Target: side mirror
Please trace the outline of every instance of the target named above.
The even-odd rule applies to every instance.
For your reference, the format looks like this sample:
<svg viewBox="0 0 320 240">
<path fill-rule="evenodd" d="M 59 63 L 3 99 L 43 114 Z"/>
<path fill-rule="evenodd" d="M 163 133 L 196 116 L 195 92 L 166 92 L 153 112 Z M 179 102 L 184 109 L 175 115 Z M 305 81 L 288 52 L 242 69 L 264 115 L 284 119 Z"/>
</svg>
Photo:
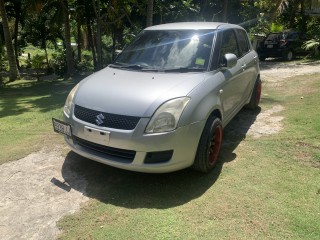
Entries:
<svg viewBox="0 0 320 240">
<path fill-rule="evenodd" d="M 233 67 L 237 64 L 237 61 L 238 59 L 236 55 L 231 53 L 228 53 L 224 55 L 223 61 L 222 66 L 221 64 L 222 69 L 229 69 Z"/>
</svg>

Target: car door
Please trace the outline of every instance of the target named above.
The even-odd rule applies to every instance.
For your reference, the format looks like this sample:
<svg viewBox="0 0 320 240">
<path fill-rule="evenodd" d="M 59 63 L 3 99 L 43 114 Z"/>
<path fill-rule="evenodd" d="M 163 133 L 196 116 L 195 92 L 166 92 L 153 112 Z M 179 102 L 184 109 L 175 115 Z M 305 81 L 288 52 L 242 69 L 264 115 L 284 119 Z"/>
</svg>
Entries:
<svg viewBox="0 0 320 240">
<path fill-rule="evenodd" d="M 239 96 L 238 108 L 241 108 L 251 95 L 251 91 L 255 82 L 257 76 L 258 66 L 257 68 L 258 62 L 258 56 L 256 52 L 252 50 L 247 34 L 244 30 L 240 29 L 236 29 L 240 56 L 238 61 L 241 63 L 242 71 L 243 71 L 242 76 L 237 85 L 238 92 Z"/>
<path fill-rule="evenodd" d="M 219 32 L 219 41 L 217 45 L 218 54 L 217 55 L 218 60 L 217 63 L 217 68 L 220 69 L 220 73 L 223 74 L 224 83 L 221 87 L 220 92 L 220 97 L 222 109 L 223 109 L 225 122 L 228 122 L 234 115 L 241 99 L 240 92 L 238 88 L 242 81 L 243 75 L 242 62 L 238 61 L 234 67 L 227 69 L 222 68 L 224 61 L 224 54 L 229 53 L 235 54 L 238 58 L 240 54 L 234 29 L 227 29 Z"/>
</svg>

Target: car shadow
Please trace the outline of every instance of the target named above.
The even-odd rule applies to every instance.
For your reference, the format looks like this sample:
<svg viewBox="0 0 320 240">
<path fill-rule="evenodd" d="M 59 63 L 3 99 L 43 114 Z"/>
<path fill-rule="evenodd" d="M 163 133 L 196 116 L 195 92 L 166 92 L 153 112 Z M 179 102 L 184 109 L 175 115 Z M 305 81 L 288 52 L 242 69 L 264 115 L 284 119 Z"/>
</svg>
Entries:
<svg viewBox="0 0 320 240">
<path fill-rule="evenodd" d="M 236 159 L 237 155 L 236 156 L 235 150 L 238 146 L 247 136 L 249 130 L 256 120 L 261 111 L 259 106 L 256 110 L 251 110 L 244 108 L 237 114 L 223 130 L 223 141 L 219 157 L 219 162 L 225 163 L 230 162 Z M 267 100 L 263 99 L 264 103 Z"/>
<path fill-rule="evenodd" d="M 131 209 L 142 208 L 149 208 L 164 209 L 182 205 L 203 195 L 218 179 L 224 164 L 233 160 L 237 157 L 234 151 L 239 144 L 245 137 L 250 127 L 255 120 L 260 111 L 254 111 L 242 110 L 229 124 L 224 131 L 224 137 L 220 155 L 220 160 L 215 168 L 210 173 L 204 174 L 188 169 L 170 173 L 160 174 L 150 174 L 127 171 L 111 167 L 86 159 L 71 151 L 67 155 L 63 164 L 62 171 L 62 175 L 66 184 L 73 189 L 81 192 L 90 198 L 96 199 L 102 202 Z M 85 191 L 83 191 L 82 179 L 86 179 L 87 185 Z M 61 188 L 66 190 L 67 187 Z"/>
</svg>

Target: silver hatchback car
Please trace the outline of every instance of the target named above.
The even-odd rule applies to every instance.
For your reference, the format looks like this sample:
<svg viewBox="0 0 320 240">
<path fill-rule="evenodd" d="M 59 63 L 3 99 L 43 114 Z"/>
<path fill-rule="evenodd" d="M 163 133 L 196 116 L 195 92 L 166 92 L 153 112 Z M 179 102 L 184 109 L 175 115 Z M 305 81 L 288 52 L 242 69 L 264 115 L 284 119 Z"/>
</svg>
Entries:
<svg viewBox="0 0 320 240">
<path fill-rule="evenodd" d="M 131 44 L 122 51 L 113 63 L 83 80 L 70 92 L 64 107 L 64 121 L 53 119 L 54 130 L 65 135 L 66 142 L 74 152 L 93 160 L 115 167 L 134 171 L 158 173 L 174 171 L 189 167 L 204 172 L 210 171 L 217 162 L 222 140 L 223 129 L 234 116 L 245 106 L 253 109 L 258 106 L 261 93 L 261 84 L 258 57 L 257 53 L 253 50 L 245 30 L 240 26 L 224 23 L 192 22 L 157 25 L 147 28 L 140 33 Z"/>
</svg>

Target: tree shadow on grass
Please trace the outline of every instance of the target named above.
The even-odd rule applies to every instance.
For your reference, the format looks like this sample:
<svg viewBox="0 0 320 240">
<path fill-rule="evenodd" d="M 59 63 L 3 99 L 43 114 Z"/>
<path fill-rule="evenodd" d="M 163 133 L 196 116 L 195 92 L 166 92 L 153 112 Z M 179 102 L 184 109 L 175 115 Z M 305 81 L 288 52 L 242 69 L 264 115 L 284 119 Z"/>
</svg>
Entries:
<svg viewBox="0 0 320 240">
<path fill-rule="evenodd" d="M 149 208 L 164 209 L 182 205 L 203 195 L 208 189 L 212 187 L 217 180 L 222 170 L 223 164 L 227 162 L 233 161 L 236 157 L 234 150 L 245 137 L 248 130 L 261 110 L 253 112 L 246 110 L 242 110 L 235 118 L 224 131 L 224 143 L 221 150 L 220 156 L 220 160 L 214 170 L 206 174 L 187 169 L 171 173 L 161 174 L 149 174 L 127 171 L 107 166 L 87 159 L 76 154 L 71 151 L 67 154 L 62 169 L 62 175 L 68 185 L 72 188 L 78 191 L 82 191 L 84 195 L 98 200 L 102 202 L 131 209 L 142 208 Z M 84 193 L 79 180 L 84 178 L 87 180 L 87 186 Z"/>
<path fill-rule="evenodd" d="M 12 85 L 0 90 L 0 107 L 1 111 L 0 118 L 10 116 L 16 116 L 27 112 L 31 112 L 37 109 L 37 111 L 44 112 L 50 111 L 58 108 L 62 108 L 65 100 L 69 92 L 72 88 L 79 80 L 67 81 L 60 81 L 32 82 L 23 82 L 20 84 Z"/>
</svg>

